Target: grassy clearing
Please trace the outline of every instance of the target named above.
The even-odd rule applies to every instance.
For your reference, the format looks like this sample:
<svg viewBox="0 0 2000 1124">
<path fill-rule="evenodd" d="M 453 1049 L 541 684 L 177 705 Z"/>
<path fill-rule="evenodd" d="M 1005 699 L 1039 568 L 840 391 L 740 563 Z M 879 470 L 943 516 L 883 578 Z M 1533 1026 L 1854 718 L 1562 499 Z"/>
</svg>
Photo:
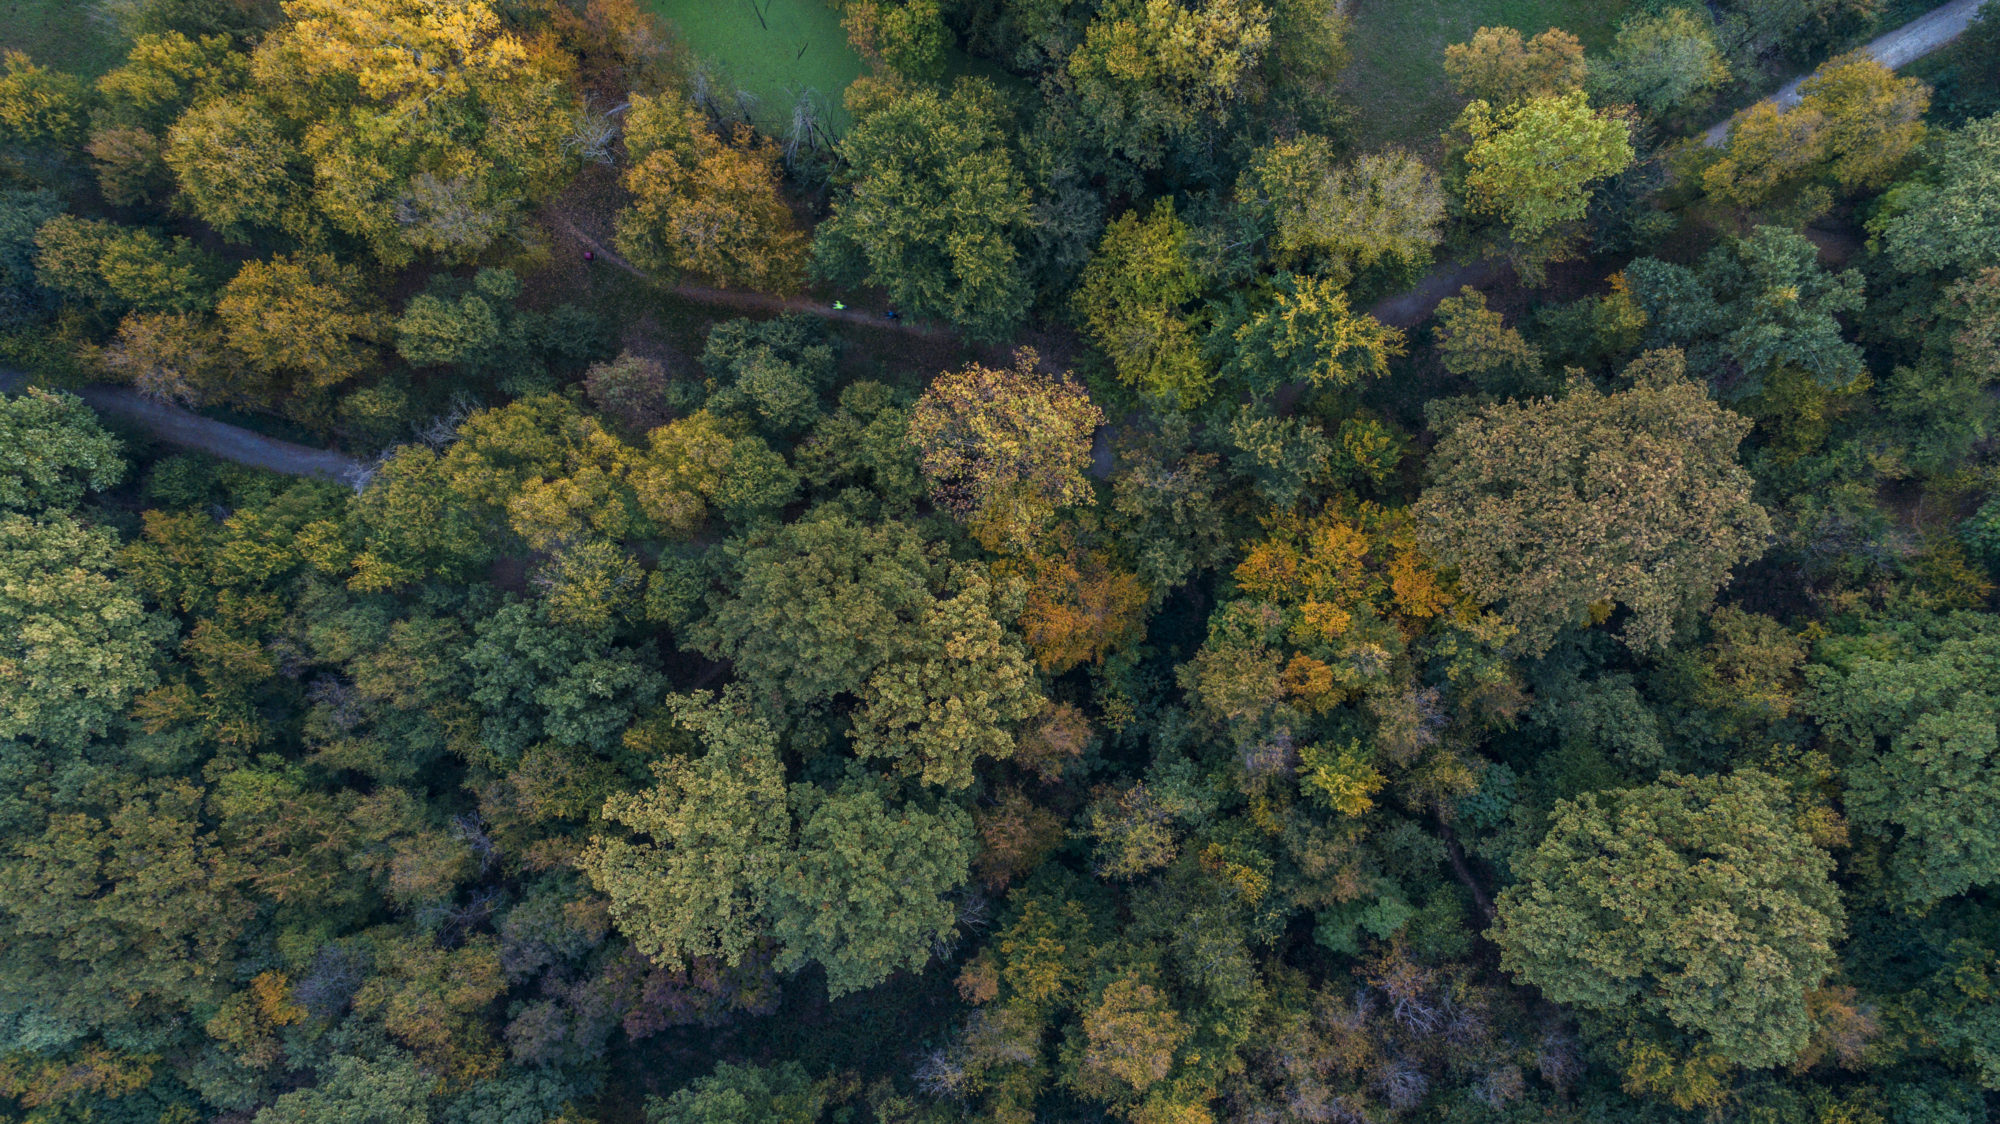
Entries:
<svg viewBox="0 0 2000 1124">
<path fill-rule="evenodd" d="M 1350 38 L 1353 61 L 1343 80 L 1343 90 L 1357 107 L 1356 136 L 1364 148 L 1394 142 L 1429 148 L 1455 117 L 1460 104 L 1448 83 L 1441 64 L 1446 46 L 1467 40 L 1482 26 L 1512 26 L 1528 37 L 1557 26 L 1578 36 L 1590 51 L 1607 48 L 1618 24 L 1632 6 L 1630 0 L 1358 0 Z"/>
<path fill-rule="evenodd" d="M 0 48 L 24 51 L 37 63 L 93 79 L 122 61 L 124 50 L 115 33 L 99 18 L 95 5 L 84 0 L 0 0 Z"/>
<path fill-rule="evenodd" d="M 656 14 L 676 26 L 689 48 L 722 68 L 730 88 L 743 90 L 757 99 L 753 116 L 763 130 L 779 132 L 789 123 L 791 110 L 801 93 L 815 92 L 822 108 L 822 122 L 837 135 L 851 123 L 840 102 L 846 86 L 866 71 L 865 63 L 848 44 L 838 13 L 821 0 L 647 0 Z"/>
</svg>

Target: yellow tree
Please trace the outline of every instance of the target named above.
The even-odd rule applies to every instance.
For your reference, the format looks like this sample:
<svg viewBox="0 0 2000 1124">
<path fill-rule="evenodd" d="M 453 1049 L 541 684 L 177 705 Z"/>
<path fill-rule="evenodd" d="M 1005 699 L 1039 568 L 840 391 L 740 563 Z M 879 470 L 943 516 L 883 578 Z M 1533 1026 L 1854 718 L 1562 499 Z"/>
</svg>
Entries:
<svg viewBox="0 0 2000 1124">
<path fill-rule="evenodd" d="M 318 390 L 334 386 L 364 372 L 376 359 L 375 343 L 388 331 L 387 317 L 365 296 L 361 272 L 322 253 L 246 263 L 225 288 L 216 310 L 230 345 L 252 369 L 266 378 L 268 391 L 280 392 L 296 383 Z"/>
<path fill-rule="evenodd" d="M 974 364 L 936 378 L 913 410 L 909 432 L 938 504 L 969 520 L 997 539 L 1016 543 L 1028 539 L 1059 506 L 1088 501 L 1092 491 L 1083 471 L 1090 464 L 1092 435 L 1104 417 L 1078 384 L 1039 373 L 1034 351 L 1022 349 L 1012 369 L 1000 370 Z"/>
<path fill-rule="evenodd" d="M 739 126 L 729 144 L 714 134 L 692 106 L 672 94 L 655 97 L 635 96 L 627 119 L 626 144 L 633 163 L 623 179 L 634 198 L 617 218 L 617 245 L 624 254 L 646 269 L 693 274 L 718 285 L 786 292 L 797 289 L 805 263 L 806 243 L 779 191 L 776 145 L 754 139 L 748 127 Z"/>
<path fill-rule="evenodd" d="M 252 60 L 252 79 L 260 97 L 301 136 L 315 209 L 337 230 L 364 240 L 383 263 L 400 267 L 424 253 L 462 261 L 485 249 L 508 225 L 519 208 L 553 189 L 575 162 L 573 139 L 580 107 L 571 87 L 573 60 L 561 51 L 510 33 L 489 0 L 286 0 L 287 20 L 260 43 Z"/>
</svg>

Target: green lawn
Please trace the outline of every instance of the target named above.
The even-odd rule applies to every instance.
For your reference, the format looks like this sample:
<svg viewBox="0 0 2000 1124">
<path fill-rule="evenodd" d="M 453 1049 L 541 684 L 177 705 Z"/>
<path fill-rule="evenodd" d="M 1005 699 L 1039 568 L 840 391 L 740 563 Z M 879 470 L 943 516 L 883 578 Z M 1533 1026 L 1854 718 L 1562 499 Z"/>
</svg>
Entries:
<svg viewBox="0 0 2000 1124">
<path fill-rule="evenodd" d="M 701 57 L 721 67 L 729 86 L 749 92 L 758 101 L 754 117 L 761 128 L 779 134 L 789 122 L 793 106 L 801 92 L 816 91 L 823 110 L 822 122 L 837 135 L 844 132 L 850 121 L 840 104 L 846 86 L 866 71 L 865 62 L 849 47 L 838 13 L 821 0 L 647 0 L 654 11 L 677 28 L 688 45 Z"/>
<path fill-rule="evenodd" d="M 1455 117 L 1459 105 L 1442 69 L 1443 50 L 1450 44 L 1465 41 L 1482 26 L 1512 26 L 1528 37 L 1558 26 L 1578 36 L 1590 51 L 1607 48 L 1618 23 L 1632 6 L 1631 0 L 1359 0 L 1352 18 L 1351 45 L 1354 62 L 1344 77 L 1343 88 L 1360 110 L 1356 130 L 1364 148 L 1394 142 L 1420 147 L 1430 146 Z"/>
<path fill-rule="evenodd" d="M 86 0 L 0 0 L 0 48 L 24 51 L 37 63 L 93 79 L 121 61 L 124 53 L 115 33 L 96 15 L 97 5 Z"/>
</svg>

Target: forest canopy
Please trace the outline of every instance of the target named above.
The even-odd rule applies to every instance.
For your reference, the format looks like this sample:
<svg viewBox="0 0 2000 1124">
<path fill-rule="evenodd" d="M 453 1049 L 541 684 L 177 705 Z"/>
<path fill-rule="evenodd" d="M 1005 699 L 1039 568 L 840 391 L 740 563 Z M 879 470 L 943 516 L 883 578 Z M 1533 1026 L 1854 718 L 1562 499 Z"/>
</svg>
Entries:
<svg viewBox="0 0 2000 1124">
<path fill-rule="evenodd" d="M 840 0 L 702 7 L 677 0 L 114 0 L 0 12 L 0 1124 L 1605 1124 L 1988 1124 L 2000 1096 L 2000 0 L 1911 60 L 1875 46 L 1922 6 L 1850 0 L 1473 0 L 1349 5 L 1297 0 Z"/>
</svg>

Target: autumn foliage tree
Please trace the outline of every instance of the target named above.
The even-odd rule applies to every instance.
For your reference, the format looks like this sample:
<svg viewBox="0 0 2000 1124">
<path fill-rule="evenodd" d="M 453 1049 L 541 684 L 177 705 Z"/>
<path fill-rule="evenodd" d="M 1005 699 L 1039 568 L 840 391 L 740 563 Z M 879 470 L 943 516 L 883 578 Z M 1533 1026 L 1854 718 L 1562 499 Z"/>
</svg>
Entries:
<svg viewBox="0 0 2000 1124">
<path fill-rule="evenodd" d="M 1588 70 L 1581 41 L 1568 32 L 1553 27 L 1527 40 L 1512 27 L 1481 27 L 1470 41 L 1446 47 L 1443 66 L 1462 96 L 1507 106 L 1533 98 L 1561 96 L 1581 89 Z"/>
<path fill-rule="evenodd" d="M 776 145 L 755 139 L 745 125 L 727 140 L 715 135 L 697 109 L 669 93 L 653 97 L 635 94 L 626 120 L 625 143 L 631 162 L 624 180 L 634 199 L 618 216 L 617 246 L 640 267 L 674 275 L 686 273 L 715 284 L 786 293 L 798 287 L 805 265 L 806 245 L 779 191 Z"/>
<path fill-rule="evenodd" d="M 1039 358 L 1032 350 L 1022 350 L 1009 370 L 974 365 L 936 377 L 911 412 L 910 435 L 935 501 L 1000 542 L 1020 542 L 1033 535 L 1058 507 L 1086 501 L 1092 493 L 1084 471 L 1090 465 L 1092 436 L 1105 419 L 1080 385 L 1039 371 Z"/>
</svg>

